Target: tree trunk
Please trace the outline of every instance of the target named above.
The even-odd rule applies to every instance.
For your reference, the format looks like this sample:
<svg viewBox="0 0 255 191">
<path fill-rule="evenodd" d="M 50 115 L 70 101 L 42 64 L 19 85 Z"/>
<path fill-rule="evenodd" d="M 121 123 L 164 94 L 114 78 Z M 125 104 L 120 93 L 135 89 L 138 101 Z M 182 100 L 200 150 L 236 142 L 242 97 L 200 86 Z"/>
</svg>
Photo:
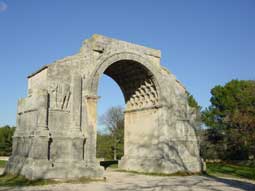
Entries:
<svg viewBox="0 0 255 191">
<path fill-rule="evenodd" d="M 117 150 L 116 146 L 117 146 L 116 142 L 116 138 L 114 138 L 114 160 L 117 160 Z"/>
</svg>

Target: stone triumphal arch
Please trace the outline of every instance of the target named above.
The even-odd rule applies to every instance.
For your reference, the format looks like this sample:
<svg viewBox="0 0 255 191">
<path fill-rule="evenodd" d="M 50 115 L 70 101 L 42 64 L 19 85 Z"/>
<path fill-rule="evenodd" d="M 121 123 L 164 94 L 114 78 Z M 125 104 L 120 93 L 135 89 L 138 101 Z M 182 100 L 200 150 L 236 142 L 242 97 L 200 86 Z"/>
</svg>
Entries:
<svg viewBox="0 0 255 191">
<path fill-rule="evenodd" d="M 196 112 L 188 106 L 186 90 L 170 71 L 160 65 L 161 52 L 157 50 L 94 34 L 90 39 L 84 41 L 79 53 L 54 62 L 43 67 L 28 77 L 28 97 L 18 100 L 17 119 L 17 128 L 13 137 L 13 151 L 5 170 L 7 173 L 20 174 L 30 179 L 47 178 L 62 178 L 95 177 L 103 176 L 103 171 L 96 159 L 96 130 L 97 102 L 98 98 L 97 91 L 99 79 L 103 74 L 110 76 L 120 86 L 126 102 L 125 115 L 124 150 L 124 155 L 119 163 L 120 168 L 130 170 L 145 172 L 172 173 L 180 171 L 199 172 L 201 168 L 198 145 L 194 129 L 196 125 Z"/>
</svg>

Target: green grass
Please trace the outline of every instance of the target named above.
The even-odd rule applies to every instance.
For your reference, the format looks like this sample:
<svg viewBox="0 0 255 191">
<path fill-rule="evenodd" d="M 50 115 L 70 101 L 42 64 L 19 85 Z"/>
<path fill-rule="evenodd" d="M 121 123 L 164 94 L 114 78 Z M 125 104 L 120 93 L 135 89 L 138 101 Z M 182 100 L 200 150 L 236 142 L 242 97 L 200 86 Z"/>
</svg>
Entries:
<svg viewBox="0 0 255 191">
<path fill-rule="evenodd" d="M 113 164 L 108 167 L 109 168 L 114 169 L 118 169 L 118 164 Z"/>
<path fill-rule="evenodd" d="M 4 160 L 0 160 L 0 168 L 4 168 L 7 162 L 7 161 Z"/>
<path fill-rule="evenodd" d="M 7 175 L 1 175 L 0 178 L 0 186 L 29 186 L 44 185 L 53 184 L 57 184 L 58 182 L 54 180 L 29 180 L 27 179 L 23 176 Z"/>
<path fill-rule="evenodd" d="M 229 175 L 240 178 L 245 178 L 255 180 L 255 167 L 243 166 L 234 164 L 222 163 L 207 163 L 207 174 L 209 175 L 216 176 Z"/>
</svg>

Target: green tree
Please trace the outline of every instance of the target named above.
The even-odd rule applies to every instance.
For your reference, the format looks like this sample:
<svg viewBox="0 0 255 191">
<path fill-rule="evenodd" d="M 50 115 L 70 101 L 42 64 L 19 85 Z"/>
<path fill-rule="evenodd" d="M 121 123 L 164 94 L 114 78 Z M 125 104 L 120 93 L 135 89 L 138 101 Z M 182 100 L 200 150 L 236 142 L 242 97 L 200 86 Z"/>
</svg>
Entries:
<svg viewBox="0 0 255 191">
<path fill-rule="evenodd" d="M 194 109 L 196 114 L 196 125 L 195 129 L 198 141 L 200 151 L 200 155 L 204 158 L 205 158 L 205 154 L 207 150 L 206 146 L 208 146 L 208 143 L 206 137 L 206 131 L 203 127 L 202 125 L 201 112 L 202 107 L 200 106 L 193 96 L 188 92 L 186 92 L 187 96 L 188 103 L 190 107 Z"/>
<path fill-rule="evenodd" d="M 221 145 L 219 148 L 215 147 L 218 152 L 220 157 L 224 159 L 247 159 L 252 156 L 255 157 L 255 88 L 255 81 L 233 80 L 222 86 L 219 85 L 214 87 L 211 91 L 212 96 L 210 100 L 211 104 L 203 113 L 202 118 L 203 122 L 211 129 L 213 129 L 214 135 L 217 134 L 217 139 L 209 135 L 208 140 L 216 145 Z"/>
<path fill-rule="evenodd" d="M 188 102 L 189 106 L 196 109 L 196 110 L 200 112 L 201 108 L 202 108 L 198 103 L 193 96 L 194 95 L 192 95 L 188 92 L 186 91 Z"/>
<path fill-rule="evenodd" d="M 109 159 L 111 157 L 110 159 L 114 159 L 115 160 L 119 159 L 123 156 L 124 152 L 124 115 L 123 108 L 119 106 L 110 108 L 105 114 L 103 114 L 100 118 L 100 123 L 105 127 L 106 131 L 105 133 L 98 133 L 98 142 L 97 140 L 98 149 L 97 154 L 98 152 L 98 156 Z"/>
<path fill-rule="evenodd" d="M 14 133 L 15 129 L 15 127 L 11 127 L 7 125 L 0 128 L 0 155 L 3 156 L 7 156 L 11 155 L 12 149 L 12 137 Z"/>
<path fill-rule="evenodd" d="M 196 116 L 196 123 L 197 121 L 196 129 L 197 133 L 200 133 L 202 125 L 201 114 L 201 110 L 202 108 L 195 99 L 190 93 L 186 91 L 188 103 L 190 107 L 194 109 Z"/>
<path fill-rule="evenodd" d="M 112 160 L 114 156 L 113 155 L 112 144 L 113 146 L 113 140 L 111 135 L 103 133 L 99 131 L 98 133 L 97 131 L 97 150 L 95 151 L 97 151 L 96 155 L 97 153 L 97 158 L 104 158 L 106 160 Z"/>
</svg>

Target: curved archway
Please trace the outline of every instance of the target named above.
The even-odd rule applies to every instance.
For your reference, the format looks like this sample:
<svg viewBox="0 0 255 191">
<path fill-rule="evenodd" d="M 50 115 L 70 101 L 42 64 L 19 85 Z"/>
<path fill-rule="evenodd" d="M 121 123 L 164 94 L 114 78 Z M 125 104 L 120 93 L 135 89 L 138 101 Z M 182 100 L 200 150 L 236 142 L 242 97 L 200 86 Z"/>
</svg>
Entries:
<svg viewBox="0 0 255 191">
<path fill-rule="evenodd" d="M 145 60 L 139 59 L 132 54 L 128 54 L 129 58 L 117 55 L 116 55 L 105 60 L 99 66 L 94 75 L 94 80 L 92 81 L 91 88 L 92 92 L 97 89 L 99 78 L 104 74 L 112 78 L 119 86 L 122 91 L 126 104 L 124 118 L 124 156 L 120 162 L 121 168 L 129 169 L 130 163 L 130 159 L 137 162 L 136 167 L 132 164 L 132 169 L 140 170 L 142 167 L 141 161 L 150 158 L 155 158 L 156 153 L 155 144 L 158 140 L 158 126 L 160 99 L 160 87 L 157 78 L 157 70 L 152 68 L 153 65 L 147 64 Z"/>
<path fill-rule="evenodd" d="M 103 73 L 112 78 L 120 87 L 123 93 L 126 105 L 126 110 L 140 109 L 143 108 L 150 107 L 158 105 L 159 100 L 158 99 L 158 91 L 153 78 L 153 74 L 149 70 L 139 63 L 131 60 L 121 60 L 109 65 Z"/>
<path fill-rule="evenodd" d="M 160 78 L 160 72 L 158 69 L 158 67 L 154 67 L 154 64 L 149 60 L 144 58 L 140 55 L 134 53 L 128 52 L 119 52 L 108 56 L 99 58 L 99 63 L 98 65 L 92 73 L 93 74 L 90 75 L 94 77 L 88 82 L 88 89 L 89 93 L 93 96 L 96 96 L 97 94 L 98 85 L 100 76 L 113 64 L 116 63 L 121 62 L 123 63 L 128 61 L 139 64 L 143 69 L 147 71 L 151 77 L 156 88 L 158 93 L 159 98 L 161 97 Z"/>
</svg>

